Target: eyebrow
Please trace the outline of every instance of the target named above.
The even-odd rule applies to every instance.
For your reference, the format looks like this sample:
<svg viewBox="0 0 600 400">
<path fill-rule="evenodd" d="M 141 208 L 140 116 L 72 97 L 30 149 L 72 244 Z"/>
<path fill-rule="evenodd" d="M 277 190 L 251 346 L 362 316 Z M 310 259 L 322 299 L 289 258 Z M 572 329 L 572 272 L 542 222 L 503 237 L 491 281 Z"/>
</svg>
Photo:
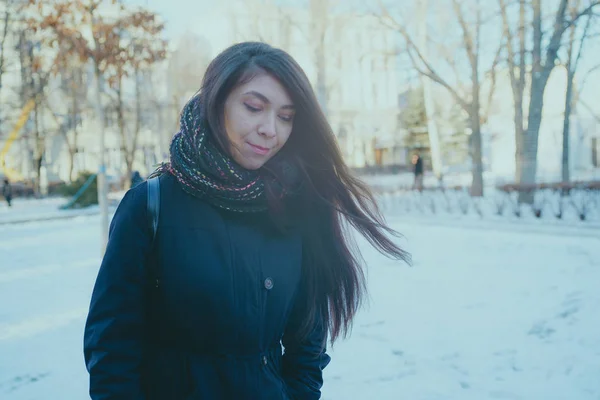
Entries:
<svg viewBox="0 0 600 400">
<path fill-rule="evenodd" d="M 271 104 L 270 100 L 267 97 L 260 93 L 256 91 L 250 91 L 243 94 L 246 95 L 252 95 L 258 98 L 264 102 L 270 104 Z M 289 105 L 285 105 L 280 108 L 284 109 L 295 110 L 295 106 L 290 104 Z"/>
</svg>

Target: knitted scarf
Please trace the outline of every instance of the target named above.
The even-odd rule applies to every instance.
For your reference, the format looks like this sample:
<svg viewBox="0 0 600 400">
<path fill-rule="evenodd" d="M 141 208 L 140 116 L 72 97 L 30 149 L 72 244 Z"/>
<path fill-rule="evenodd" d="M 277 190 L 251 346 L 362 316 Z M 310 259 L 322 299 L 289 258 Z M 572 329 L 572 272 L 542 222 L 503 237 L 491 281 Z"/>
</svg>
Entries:
<svg viewBox="0 0 600 400">
<path fill-rule="evenodd" d="M 199 97 L 194 97 L 185 106 L 180 119 L 180 130 L 174 137 L 170 146 L 170 162 L 162 164 L 151 176 L 157 176 L 167 171 L 175 177 L 186 192 L 196 197 L 201 198 L 220 208 L 237 212 L 258 212 L 268 210 L 266 183 L 276 198 L 281 199 L 290 194 L 291 185 L 286 185 L 282 180 L 294 183 L 294 175 L 291 164 L 276 156 L 269 161 L 270 166 L 269 171 L 278 171 L 282 173 L 278 178 L 263 168 L 256 171 L 244 169 L 216 146 L 211 139 L 208 129 L 201 115 Z"/>
</svg>

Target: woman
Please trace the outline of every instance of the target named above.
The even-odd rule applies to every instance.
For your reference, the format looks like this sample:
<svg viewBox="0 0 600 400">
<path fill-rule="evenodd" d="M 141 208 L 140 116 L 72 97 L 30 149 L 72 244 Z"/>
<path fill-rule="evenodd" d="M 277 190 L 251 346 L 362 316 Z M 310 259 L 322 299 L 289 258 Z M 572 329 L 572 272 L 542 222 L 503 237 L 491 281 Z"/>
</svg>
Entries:
<svg viewBox="0 0 600 400">
<path fill-rule="evenodd" d="M 113 218 L 108 245 L 95 285 L 85 332 L 85 358 L 90 377 L 91 399 L 168 399 L 319 399 L 323 381 L 321 372 L 331 360 L 324 349 L 329 332 L 332 341 L 347 332 L 365 291 L 363 270 L 352 250 L 345 224 L 346 220 L 384 253 L 402 260 L 407 255 L 385 235 L 395 233 L 383 225 L 368 189 L 348 172 L 305 73 L 287 53 L 262 43 L 241 43 L 223 51 L 208 67 L 200 91 L 183 109 L 180 129 L 171 143 L 170 162 L 159 169 L 161 193 L 160 218 L 156 237 L 153 241 L 146 208 L 147 183 L 140 184 L 127 193 Z M 159 272 L 158 288 L 148 284 L 150 264 Z"/>
</svg>

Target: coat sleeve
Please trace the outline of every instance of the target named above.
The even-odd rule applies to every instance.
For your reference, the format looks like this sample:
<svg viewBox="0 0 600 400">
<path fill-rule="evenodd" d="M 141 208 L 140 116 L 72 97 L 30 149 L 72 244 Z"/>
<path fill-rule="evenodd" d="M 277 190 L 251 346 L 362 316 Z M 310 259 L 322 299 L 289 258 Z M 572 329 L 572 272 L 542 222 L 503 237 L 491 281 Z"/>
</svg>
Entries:
<svg viewBox="0 0 600 400">
<path fill-rule="evenodd" d="M 90 308 L 86 323 L 84 337 L 84 355 L 87 369 L 90 375 L 90 395 L 92 400 L 143 400 L 140 369 L 142 357 L 145 314 L 144 300 L 146 283 L 145 260 L 150 249 L 150 228 L 146 218 L 146 203 L 147 185 L 141 185 L 136 188 L 128 191 L 119 206 L 111 223 L 108 244 L 93 290 Z"/>
<path fill-rule="evenodd" d="M 295 400 L 320 400 L 323 381 L 322 371 L 329 363 L 331 359 L 326 352 L 327 329 L 324 323 L 319 320 L 305 339 L 299 340 L 296 335 L 305 316 L 303 308 L 298 306 L 298 301 L 287 324 L 282 342 L 284 347 L 284 353 L 282 361 L 282 373 L 290 395 Z"/>
</svg>

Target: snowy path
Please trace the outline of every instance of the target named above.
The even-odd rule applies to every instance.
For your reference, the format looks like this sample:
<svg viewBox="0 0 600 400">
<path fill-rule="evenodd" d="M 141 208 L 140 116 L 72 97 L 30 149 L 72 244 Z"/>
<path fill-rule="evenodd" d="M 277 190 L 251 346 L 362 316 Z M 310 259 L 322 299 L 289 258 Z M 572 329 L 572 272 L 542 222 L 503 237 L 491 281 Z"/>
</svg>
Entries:
<svg viewBox="0 0 600 400">
<path fill-rule="evenodd" d="M 84 217 L 72 220 L 6 226 L 0 227 L 0 348 L 0 400 L 79 400 L 87 398 L 87 377 L 82 358 L 82 341 L 83 323 L 100 258 L 98 219 L 94 217 Z"/>
<path fill-rule="evenodd" d="M 415 265 L 412 269 L 390 261 L 365 247 L 365 255 L 371 266 L 369 274 L 371 300 L 368 307 L 359 315 L 351 338 L 338 343 L 331 353 L 334 361 L 326 370 L 325 400 L 367 399 L 454 400 L 510 399 L 536 400 L 561 399 L 600 400 L 600 240 L 583 231 L 581 235 L 561 236 L 558 230 L 542 233 L 472 227 L 467 230 L 450 225 L 421 224 L 415 218 L 405 223 L 391 219 L 392 224 L 406 236 L 405 244 L 413 254 Z M 97 217 L 83 217 L 73 220 L 0 226 L 0 400 L 79 400 L 87 398 L 87 378 L 81 354 L 83 322 L 99 260 L 99 230 Z"/>
<path fill-rule="evenodd" d="M 408 248 L 414 255 L 415 267 L 409 269 L 398 266 L 369 251 L 367 257 L 373 267 L 370 273 L 371 306 L 359 316 L 351 339 L 336 346 L 332 356 L 335 361 L 327 372 L 326 399 L 333 399 L 513 399 L 534 400 L 600 399 L 600 240 L 587 237 L 566 237 L 502 231 L 396 224 L 397 228 L 406 235 Z"/>
</svg>

